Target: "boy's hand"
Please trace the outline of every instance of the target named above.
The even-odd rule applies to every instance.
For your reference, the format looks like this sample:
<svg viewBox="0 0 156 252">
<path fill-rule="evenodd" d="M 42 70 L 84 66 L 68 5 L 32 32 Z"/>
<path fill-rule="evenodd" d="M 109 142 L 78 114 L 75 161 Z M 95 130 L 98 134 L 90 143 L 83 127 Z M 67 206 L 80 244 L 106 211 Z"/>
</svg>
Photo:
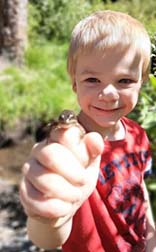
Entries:
<svg viewBox="0 0 156 252">
<path fill-rule="evenodd" d="M 103 142 L 102 138 L 99 134 L 94 132 L 86 134 L 83 138 L 79 138 L 78 128 L 71 127 L 70 129 L 64 130 L 57 135 L 57 137 L 55 132 L 51 137 L 51 141 L 57 141 L 60 143 L 54 142 L 47 145 L 45 141 L 34 146 L 30 160 L 24 164 L 23 169 L 24 178 L 21 183 L 20 192 L 21 200 L 27 214 L 32 217 L 36 218 L 40 218 L 45 221 L 51 219 L 54 224 L 56 219 L 56 226 L 62 224 L 61 220 L 71 218 L 82 204 L 90 195 L 96 186 L 99 170 L 101 154 L 103 150 Z"/>
</svg>

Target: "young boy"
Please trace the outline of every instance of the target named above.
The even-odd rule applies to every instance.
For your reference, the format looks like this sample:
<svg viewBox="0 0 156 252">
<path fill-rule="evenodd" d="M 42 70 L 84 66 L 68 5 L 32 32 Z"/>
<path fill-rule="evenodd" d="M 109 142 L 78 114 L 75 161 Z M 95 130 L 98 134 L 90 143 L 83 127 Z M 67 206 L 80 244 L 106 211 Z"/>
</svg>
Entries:
<svg viewBox="0 0 156 252">
<path fill-rule="evenodd" d="M 76 130 L 67 129 L 56 136 L 54 131 L 51 143 L 47 145 L 47 141 L 40 143 L 33 148 L 31 158 L 23 167 L 24 178 L 21 184 L 20 194 L 22 203 L 28 216 L 28 233 L 33 242 L 39 246 L 50 249 L 62 245 L 64 252 L 144 252 L 152 252 L 156 251 L 155 229 L 149 202 L 148 194 L 143 179 L 145 173 L 150 167 L 151 159 L 148 140 L 144 130 L 135 122 L 125 117 L 135 107 L 142 84 L 147 79 L 150 60 L 150 43 L 149 36 L 141 23 L 126 14 L 109 10 L 94 13 L 77 24 L 73 32 L 68 57 L 68 71 L 71 77 L 73 89 L 77 96 L 81 110 L 78 116 L 79 123 L 85 128 L 86 134 L 78 139 Z"/>
</svg>

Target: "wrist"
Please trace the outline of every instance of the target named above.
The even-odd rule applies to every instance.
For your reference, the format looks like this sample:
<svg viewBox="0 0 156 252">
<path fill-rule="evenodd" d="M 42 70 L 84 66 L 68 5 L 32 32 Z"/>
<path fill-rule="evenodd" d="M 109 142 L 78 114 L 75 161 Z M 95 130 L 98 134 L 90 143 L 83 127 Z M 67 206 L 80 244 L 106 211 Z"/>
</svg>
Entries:
<svg viewBox="0 0 156 252">
<path fill-rule="evenodd" d="M 56 227 L 57 226 L 54 227 L 52 222 L 50 220 L 43 223 L 43 219 L 42 218 L 38 219 L 30 217 L 28 217 L 27 224 L 27 229 L 28 235 L 30 239 L 36 246 L 46 249 L 52 249 L 60 246 L 65 243 L 69 236 L 71 231 L 72 225 L 72 218 L 69 219 L 61 225 Z"/>
</svg>

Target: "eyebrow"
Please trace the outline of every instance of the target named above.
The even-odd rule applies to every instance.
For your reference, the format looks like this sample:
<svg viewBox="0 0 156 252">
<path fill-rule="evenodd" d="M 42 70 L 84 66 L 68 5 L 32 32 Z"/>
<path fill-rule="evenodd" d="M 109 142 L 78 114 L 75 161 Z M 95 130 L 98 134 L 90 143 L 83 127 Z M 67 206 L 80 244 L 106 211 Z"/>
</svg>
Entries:
<svg viewBox="0 0 156 252">
<path fill-rule="evenodd" d="M 127 78 L 125 77 L 130 78 L 135 78 L 133 79 L 138 78 L 139 74 L 139 72 L 133 71 L 121 71 L 123 72 L 119 72 L 117 75 L 117 76 Z"/>
<path fill-rule="evenodd" d="M 139 76 L 138 75 L 132 71 L 126 72 L 128 71 L 125 71 L 118 73 L 117 76 L 121 76 L 122 78 L 122 76 L 135 78 Z M 87 69 L 86 69 L 84 70 L 79 74 L 86 75 L 101 75 L 104 73 L 96 71 Z"/>
<path fill-rule="evenodd" d="M 85 75 L 89 74 L 90 75 L 102 75 L 102 73 L 97 71 L 86 69 L 82 71 L 81 74 Z"/>
</svg>

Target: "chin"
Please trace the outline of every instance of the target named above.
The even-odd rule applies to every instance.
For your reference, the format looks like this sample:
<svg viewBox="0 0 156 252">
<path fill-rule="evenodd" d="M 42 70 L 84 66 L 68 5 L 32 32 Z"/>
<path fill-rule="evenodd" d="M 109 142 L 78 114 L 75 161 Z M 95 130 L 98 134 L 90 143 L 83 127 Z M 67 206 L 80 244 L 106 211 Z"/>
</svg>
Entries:
<svg viewBox="0 0 156 252">
<path fill-rule="evenodd" d="M 102 122 L 96 121 L 96 124 L 101 127 L 106 128 L 111 127 L 116 125 L 118 121 L 111 121 L 107 122 L 109 121 L 105 122 Z"/>
</svg>

